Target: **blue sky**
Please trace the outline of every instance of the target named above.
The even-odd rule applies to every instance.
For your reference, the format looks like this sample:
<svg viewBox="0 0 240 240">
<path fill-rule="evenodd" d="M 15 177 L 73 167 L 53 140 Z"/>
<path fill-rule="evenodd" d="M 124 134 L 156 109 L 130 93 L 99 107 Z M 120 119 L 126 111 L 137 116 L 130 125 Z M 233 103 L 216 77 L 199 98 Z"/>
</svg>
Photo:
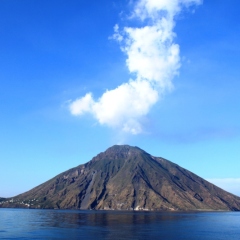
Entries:
<svg viewBox="0 0 240 240">
<path fill-rule="evenodd" d="M 153 155 L 164 157 L 240 196 L 240 126 L 239 83 L 240 48 L 239 3 L 235 0 L 227 1 L 206 0 L 202 2 L 195 0 L 182 0 L 182 2 L 190 2 L 191 6 L 178 9 L 173 5 L 177 0 L 167 2 L 167 12 L 157 14 L 146 7 L 149 2 L 166 2 L 150 0 L 132 1 L 111 1 L 107 0 L 90 2 L 58 0 L 53 1 L 21 0 L 0 0 L 0 142 L 0 197 L 9 197 L 24 192 L 70 168 L 86 162 L 100 152 L 115 144 L 127 144 L 140 147 Z M 138 47 L 151 52 L 150 57 L 143 59 L 143 54 L 136 57 L 133 42 L 139 43 Z M 153 27 L 141 39 L 134 35 L 136 29 L 142 29 L 147 26 Z M 171 47 L 175 49 L 172 60 L 166 66 L 161 64 L 161 60 L 167 58 Z M 160 35 L 154 35 L 153 30 L 162 28 L 167 35 L 165 42 Z M 164 16 L 167 20 L 166 27 L 157 22 Z M 159 38 L 164 45 L 154 45 L 151 41 Z M 154 57 L 156 61 L 148 62 Z M 132 35 L 125 30 L 131 30 Z M 143 61 L 145 67 L 140 67 Z"/>
</svg>

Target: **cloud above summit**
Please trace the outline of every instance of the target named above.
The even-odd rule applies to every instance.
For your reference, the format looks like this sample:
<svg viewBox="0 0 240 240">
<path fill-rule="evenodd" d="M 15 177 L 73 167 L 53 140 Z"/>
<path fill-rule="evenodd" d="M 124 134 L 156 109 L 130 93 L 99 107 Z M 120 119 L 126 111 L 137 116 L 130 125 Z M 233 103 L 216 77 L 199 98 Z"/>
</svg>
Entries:
<svg viewBox="0 0 240 240">
<path fill-rule="evenodd" d="M 131 78 L 127 81 L 123 80 L 122 84 L 114 89 L 105 91 L 100 98 L 94 99 L 93 93 L 87 93 L 86 95 L 70 102 L 69 108 L 72 115 L 79 116 L 87 113 L 91 114 L 100 124 L 119 129 L 132 134 L 138 134 L 142 132 L 143 128 L 140 122 L 143 117 L 148 114 L 154 104 L 158 102 L 164 94 L 173 88 L 172 80 L 178 73 L 180 66 L 180 56 L 179 45 L 174 42 L 175 34 L 173 30 L 175 25 L 175 16 L 185 7 L 192 5 L 197 5 L 202 2 L 199 0 L 139 0 L 133 7 L 128 27 L 121 27 L 118 25 L 114 25 L 114 33 L 112 38 L 119 42 L 122 51 L 126 56 L 126 62 Z"/>
</svg>

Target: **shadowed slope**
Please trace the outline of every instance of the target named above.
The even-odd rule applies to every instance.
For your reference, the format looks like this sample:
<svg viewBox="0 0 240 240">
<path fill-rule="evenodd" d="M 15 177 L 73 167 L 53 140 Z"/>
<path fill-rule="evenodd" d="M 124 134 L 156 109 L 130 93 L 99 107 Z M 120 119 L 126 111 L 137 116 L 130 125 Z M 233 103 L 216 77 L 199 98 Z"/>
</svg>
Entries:
<svg viewBox="0 0 240 240">
<path fill-rule="evenodd" d="M 152 156 L 139 148 L 125 145 L 122 146 L 116 145 L 99 154 L 87 163 L 71 169 L 58 175 L 52 179 L 27 192 L 13 198 L 11 203 L 2 202 L 0 206 L 9 207 L 58 208 L 89 209 L 97 209 L 138 210 L 240 210 L 240 198 L 219 188 L 187 170 L 165 159 Z"/>
</svg>

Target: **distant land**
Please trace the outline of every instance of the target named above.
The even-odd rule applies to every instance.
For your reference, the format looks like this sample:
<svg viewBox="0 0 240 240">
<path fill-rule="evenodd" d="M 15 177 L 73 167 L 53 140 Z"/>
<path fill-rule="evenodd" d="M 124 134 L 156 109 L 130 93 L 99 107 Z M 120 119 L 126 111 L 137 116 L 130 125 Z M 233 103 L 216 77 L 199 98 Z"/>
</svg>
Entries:
<svg viewBox="0 0 240 240">
<path fill-rule="evenodd" d="M 240 198 L 230 193 L 223 190 L 191 172 L 161 157 L 155 157 L 137 147 L 133 147 L 126 145 L 115 145 L 94 157 L 91 161 L 68 170 L 58 175 L 46 182 L 24 193 L 11 198 L 0 198 L 0 207 L 58 209 L 83 209 L 106 210 L 135 210 L 158 211 L 240 211 Z"/>
</svg>

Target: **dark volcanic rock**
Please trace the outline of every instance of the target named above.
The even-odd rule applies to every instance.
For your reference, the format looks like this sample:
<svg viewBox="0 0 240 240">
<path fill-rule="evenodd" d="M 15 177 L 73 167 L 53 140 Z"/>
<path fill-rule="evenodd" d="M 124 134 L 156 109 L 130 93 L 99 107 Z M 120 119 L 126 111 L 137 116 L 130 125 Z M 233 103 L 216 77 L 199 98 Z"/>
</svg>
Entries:
<svg viewBox="0 0 240 240">
<path fill-rule="evenodd" d="M 122 146 L 116 145 L 99 154 L 87 163 L 71 169 L 38 186 L 27 192 L 10 199 L 6 199 L 0 202 L 0 207 L 19 207 L 42 208 L 77 209 L 134 210 L 162 210 L 166 211 L 189 210 L 219 210 L 236 211 L 240 210 L 240 198 L 221 189 L 203 179 L 187 170 L 165 159 L 158 157 L 154 157 L 137 147 L 133 147 L 125 145 Z"/>
</svg>

